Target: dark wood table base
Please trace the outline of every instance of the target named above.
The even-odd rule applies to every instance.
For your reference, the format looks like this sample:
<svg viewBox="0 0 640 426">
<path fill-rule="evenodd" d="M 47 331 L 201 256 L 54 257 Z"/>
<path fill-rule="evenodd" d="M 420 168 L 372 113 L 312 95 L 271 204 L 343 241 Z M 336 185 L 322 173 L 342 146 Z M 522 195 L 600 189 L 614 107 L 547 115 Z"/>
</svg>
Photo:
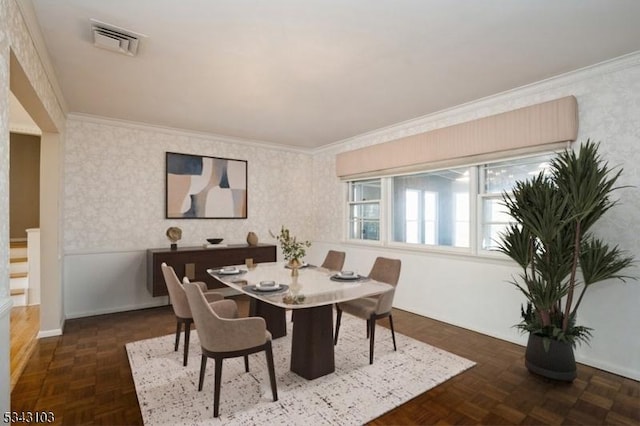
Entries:
<svg viewBox="0 0 640 426">
<path fill-rule="evenodd" d="M 307 379 L 311 380 L 331 373 L 335 371 L 333 332 L 333 305 L 325 305 L 316 307 L 293 310 L 293 322 L 291 364 L 291 371 Z"/>
<path fill-rule="evenodd" d="M 286 324 L 286 309 L 258 300 L 254 298 L 250 298 L 249 316 L 259 316 L 265 319 L 266 325 L 268 330 L 271 334 L 273 339 L 279 338 L 287 335 Z"/>
</svg>

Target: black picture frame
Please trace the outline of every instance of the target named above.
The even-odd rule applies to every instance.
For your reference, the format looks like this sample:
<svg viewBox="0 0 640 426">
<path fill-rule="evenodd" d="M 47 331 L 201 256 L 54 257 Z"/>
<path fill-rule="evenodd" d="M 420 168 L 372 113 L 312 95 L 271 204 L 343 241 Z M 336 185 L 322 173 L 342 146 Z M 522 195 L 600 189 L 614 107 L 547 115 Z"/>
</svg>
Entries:
<svg viewBox="0 0 640 426">
<path fill-rule="evenodd" d="M 166 152 L 165 187 L 165 219 L 246 219 L 248 208 L 248 162 L 244 160 L 182 153 Z"/>
</svg>

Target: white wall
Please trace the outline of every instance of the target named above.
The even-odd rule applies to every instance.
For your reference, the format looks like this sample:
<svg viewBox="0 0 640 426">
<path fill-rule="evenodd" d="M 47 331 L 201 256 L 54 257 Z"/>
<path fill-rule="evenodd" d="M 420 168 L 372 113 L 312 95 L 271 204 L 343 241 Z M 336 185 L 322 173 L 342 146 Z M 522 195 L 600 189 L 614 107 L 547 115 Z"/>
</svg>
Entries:
<svg viewBox="0 0 640 426">
<path fill-rule="evenodd" d="M 64 268 L 66 272 L 65 283 L 65 310 L 67 318 L 80 317 L 165 305 L 169 302 L 167 297 L 152 298 L 146 287 L 146 251 L 123 251 L 121 252 L 102 252 L 71 255 L 65 256 Z"/>
<path fill-rule="evenodd" d="M 197 246 L 206 243 L 206 237 L 223 237 L 223 243 L 244 242 L 249 231 L 256 232 L 261 242 L 276 243 L 268 234 L 269 229 L 277 231 L 285 224 L 304 239 L 312 239 L 312 199 L 310 195 L 312 159 L 311 154 L 219 138 L 87 117 L 75 116 L 68 119 L 65 145 L 64 230 L 64 301 L 66 317 L 73 317 L 140 308 L 168 303 L 165 297 L 153 298 L 146 289 L 145 255 L 148 248 L 168 247 L 170 243 L 164 233 L 169 226 L 179 226 L 183 231 L 179 246 Z M 165 219 L 165 155 L 166 151 L 248 160 L 248 219 Z"/>
<path fill-rule="evenodd" d="M 506 282 L 518 271 L 509 262 L 423 252 L 412 252 L 343 244 L 344 184 L 335 177 L 335 157 L 336 153 L 450 125 L 569 95 L 577 96 L 579 112 L 579 142 L 590 138 L 601 142 L 601 155 L 613 166 L 623 166 L 624 172 L 619 184 L 632 186 L 616 192 L 621 201 L 600 223 L 596 231 L 608 241 L 617 244 L 640 260 L 640 241 L 637 237 L 640 220 L 640 199 L 637 186 L 640 182 L 640 85 L 640 53 L 631 56 L 468 104 L 401 125 L 363 135 L 319 151 L 314 157 L 314 177 L 316 241 L 313 248 L 313 256 L 322 257 L 320 251 L 330 248 L 347 250 L 347 265 L 356 261 L 354 269 L 367 272 L 377 254 L 403 259 L 403 269 L 395 301 L 395 307 L 413 312 L 503 339 L 523 344 L 527 341 L 511 327 L 519 321 L 520 305 L 524 300 L 517 290 Z M 636 379 L 640 379 L 640 283 L 635 283 L 604 282 L 589 290 L 580 309 L 578 322 L 595 330 L 590 346 L 581 345 L 575 353 L 578 361 Z M 629 271 L 640 277 L 638 268 Z"/>
</svg>

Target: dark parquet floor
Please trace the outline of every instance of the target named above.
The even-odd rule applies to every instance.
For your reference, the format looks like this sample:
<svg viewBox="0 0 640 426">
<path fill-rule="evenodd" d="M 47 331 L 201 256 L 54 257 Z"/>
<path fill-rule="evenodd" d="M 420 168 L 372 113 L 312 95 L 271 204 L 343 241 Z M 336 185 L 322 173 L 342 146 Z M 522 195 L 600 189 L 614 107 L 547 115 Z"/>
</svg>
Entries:
<svg viewBox="0 0 640 426">
<path fill-rule="evenodd" d="M 578 378 L 571 384 L 553 382 L 528 373 L 523 363 L 524 349 L 519 346 L 403 311 L 394 310 L 394 324 L 398 332 L 475 361 L 476 366 L 371 422 L 372 425 L 484 424 L 489 425 L 515 424 L 640 425 L 640 382 L 582 365 L 578 365 Z M 55 413 L 57 424 L 77 425 L 84 424 L 127 425 L 143 424 L 124 344 L 128 342 L 174 333 L 175 322 L 171 307 L 157 308 L 68 320 L 62 337 L 40 339 L 11 395 L 11 410 L 16 411 L 50 411 Z M 247 312 L 246 300 L 238 300 L 242 311 Z"/>
</svg>

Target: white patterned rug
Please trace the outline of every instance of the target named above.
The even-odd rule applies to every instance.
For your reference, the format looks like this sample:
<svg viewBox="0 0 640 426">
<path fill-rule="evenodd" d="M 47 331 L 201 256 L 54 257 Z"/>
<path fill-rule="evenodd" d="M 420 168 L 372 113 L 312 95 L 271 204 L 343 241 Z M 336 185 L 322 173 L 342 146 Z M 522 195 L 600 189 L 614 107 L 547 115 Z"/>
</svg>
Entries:
<svg viewBox="0 0 640 426">
<path fill-rule="evenodd" d="M 250 373 L 245 373 L 242 357 L 224 360 L 220 402 L 220 417 L 213 419 L 214 360 L 208 361 L 203 391 L 197 392 L 201 352 L 197 332 L 192 331 L 188 367 L 182 366 L 183 336 L 178 352 L 173 351 L 175 334 L 131 343 L 126 345 L 144 425 L 211 424 L 238 425 L 269 424 L 292 425 L 360 425 L 377 417 L 473 366 L 474 362 L 396 333 L 398 351 L 394 352 L 389 329 L 378 326 L 377 332 L 374 365 L 368 363 L 368 343 L 364 321 L 345 314 L 342 320 L 339 341 L 335 349 L 336 372 L 309 382 L 289 370 L 291 346 L 291 322 L 288 321 L 288 335 L 272 341 L 279 401 L 273 403 L 269 382 L 264 352 L 249 355 Z"/>
</svg>

